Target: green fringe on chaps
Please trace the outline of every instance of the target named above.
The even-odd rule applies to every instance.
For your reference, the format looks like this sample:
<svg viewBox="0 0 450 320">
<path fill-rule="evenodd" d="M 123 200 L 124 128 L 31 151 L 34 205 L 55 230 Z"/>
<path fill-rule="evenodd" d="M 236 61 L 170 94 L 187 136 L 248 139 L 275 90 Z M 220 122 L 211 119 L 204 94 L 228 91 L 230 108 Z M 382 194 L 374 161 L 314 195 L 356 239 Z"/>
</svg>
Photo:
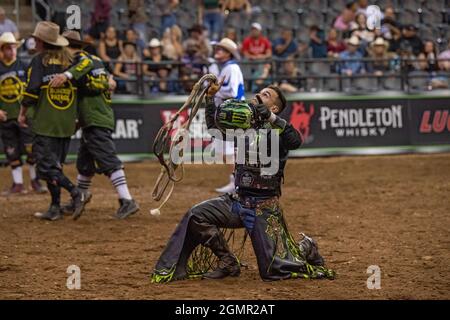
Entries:
<svg viewBox="0 0 450 320">
<path fill-rule="evenodd" d="M 297 243 L 289 231 L 277 198 L 258 201 L 257 208 L 241 210 L 236 213 L 234 207 L 236 200 L 228 196 L 222 196 L 204 202 L 200 204 L 186 214 L 180 223 L 169 241 L 156 266 L 151 278 L 152 282 L 159 283 L 183 279 L 199 279 L 204 274 L 216 268 L 218 264 L 218 259 L 209 248 L 199 245 L 192 252 L 188 260 L 182 260 L 183 252 L 189 252 L 185 244 L 190 241 L 186 240 L 189 220 L 193 215 L 205 214 L 216 217 L 224 217 L 229 220 L 236 219 L 238 214 L 242 224 L 239 228 L 246 227 L 246 232 L 242 236 L 237 233 L 237 229 L 221 228 L 220 230 L 231 251 L 242 265 L 245 240 L 250 237 L 258 265 L 260 275 L 263 280 L 268 281 L 295 278 L 317 279 L 321 278 L 334 279 L 336 275 L 334 271 L 323 266 L 323 264 L 315 265 L 307 262 L 309 252 L 304 252 L 304 247 Z M 181 261 L 187 261 L 187 267 L 180 272 Z M 211 211 L 211 207 L 218 211 Z"/>
</svg>

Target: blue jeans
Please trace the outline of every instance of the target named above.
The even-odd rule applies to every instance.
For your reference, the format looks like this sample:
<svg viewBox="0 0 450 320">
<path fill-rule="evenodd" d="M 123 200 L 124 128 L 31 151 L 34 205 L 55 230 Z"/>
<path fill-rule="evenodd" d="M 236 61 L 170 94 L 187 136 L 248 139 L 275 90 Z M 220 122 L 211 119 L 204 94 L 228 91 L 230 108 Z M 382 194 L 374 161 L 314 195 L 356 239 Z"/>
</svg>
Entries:
<svg viewBox="0 0 450 320">
<path fill-rule="evenodd" d="M 205 13 L 203 18 L 203 22 L 204 26 L 208 31 L 210 40 L 217 41 L 219 41 L 221 36 L 224 24 L 224 18 L 222 14 L 223 13 L 215 12 L 211 12 L 209 13 Z"/>
</svg>

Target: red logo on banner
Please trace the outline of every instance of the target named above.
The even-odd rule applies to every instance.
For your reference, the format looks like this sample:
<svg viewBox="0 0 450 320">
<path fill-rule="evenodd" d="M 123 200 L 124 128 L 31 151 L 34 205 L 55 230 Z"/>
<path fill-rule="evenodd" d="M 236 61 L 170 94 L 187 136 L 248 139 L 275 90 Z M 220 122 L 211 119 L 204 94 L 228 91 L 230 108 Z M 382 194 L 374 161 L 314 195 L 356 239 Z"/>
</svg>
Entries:
<svg viewBox="0 0 450 320">
<path fill-rule="evenodd" d="M 310 134 L 310 125 L 311 119 L 314 113 L 314 105 L 310 103 L 309 110 L 307 112 L 303 102 L 294 102 L 292 106 L 292 110 L 290 118 L 290 122 L 293 126 L 295 128 L 302 134 L 306 142 Z"/>
<path fill-rule="evenodd" d="M 432 111 L 427 110 L 423 113 L 420 126 L 420 133 L 442 133 L 446 128 L 449 133 L 450 131 L 450 118 L 448 110 L 439 110 L 435 111 L 434 115 L 432 117 Z"/>
<path fill-rule="evenodd" d="M 183 123 L 187 121 L 188 117 L 188 110 L 184 110 L 179 116 L 177 120 L 175 122 L 171 131 L 170 132 L 170 136 L 172 137 L 175 132 L 175 130 L 179 128 Z M 177 109 L 174 109 L 170 110 L 161 110 L 160 113 L 161 118 L 163 122 L 163 124 L 167 124 L 174 117 L 178 111 Z"/>
</svg>

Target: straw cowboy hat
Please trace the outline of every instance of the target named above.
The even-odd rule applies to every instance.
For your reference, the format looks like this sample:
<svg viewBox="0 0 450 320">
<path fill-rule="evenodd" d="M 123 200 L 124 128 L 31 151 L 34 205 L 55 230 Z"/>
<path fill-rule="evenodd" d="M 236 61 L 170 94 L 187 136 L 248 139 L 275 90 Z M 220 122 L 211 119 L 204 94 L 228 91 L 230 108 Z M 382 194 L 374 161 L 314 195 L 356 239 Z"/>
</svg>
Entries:
<svg viewBox="0 0 450 320">
<path fill-rule="evenodd" d="M 74 30 L 67 30 L 61 35 L 64 37 L 69 41 L 69 46 L 72 45 L 80 46 L 84 47 L 89 45 L 90 44 L 86 42 L 81 39 L 81 36 L 79 32 Z"/>
<path fill-rule="evenodd" d="M 156 39 L 158 38 L 152 38 L 148 45 L 151 48 L 161 47 L 162 45 L 160 41 L 161 40 Z"/>
<path fill-rule="evenodd" d="M 61 47 L 69 45 L 69 41 L 64 37 L 60 35 L 60 27 L 56 24 L 52 22 L 46 21 L 40 21 L 36 26 L 32 36 L 39 39 L 48 44 Z"/>
<path fill-rule="evenodd" d="M 220 42 L 216 44 L 216 47 L 218 47 L 222 48 L 231 53 L 234 58 L 238 60 L 240 59 L 240 56 L 238 51 L 238 47 L 236 43 L 232 40 L 228 38 L 223 38 Z"/>
<path fill-rule="evenodd" d="M 376 46 L 384 46 L 386 49 L 389 45 L 388 42 L 386 42 L 382 37 L 378 37 L 371 43 L 371 47 Z"/>
<path fill-rule="evenodd" d="M 351 36 L 349 40 L 347 40 L 347 44 L 353 45 L 355 46 L 359 46 L 360 44 L 360 42 L 359 37 L 355 36 Z"/>
<path fill-rule="evenodd" d="M 0 48 L 5 44 L 13 44 L 17 45 L 17 47 L 21 46 L 23 44 L 23 40 L 21 41 L 16 41 L 15 37 L 14 37 L 13 33 L 9 32 L 4 32 L 0 37 Z"/>
</svg>

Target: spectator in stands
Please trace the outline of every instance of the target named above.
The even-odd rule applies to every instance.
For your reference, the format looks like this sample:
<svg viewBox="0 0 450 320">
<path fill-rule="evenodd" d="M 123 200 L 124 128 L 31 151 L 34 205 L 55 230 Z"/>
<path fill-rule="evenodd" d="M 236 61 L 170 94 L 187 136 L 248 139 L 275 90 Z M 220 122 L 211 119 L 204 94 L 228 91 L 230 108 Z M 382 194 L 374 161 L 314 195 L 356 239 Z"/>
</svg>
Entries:
<svg viewBox="0 0 450 320">
<path fill-rule="evenodd" d="M 369 4 L 368 0 L 358 0 L 357 3 L 358 7 L 357 12 L 357 14 L 361 13 L 365 15 L 367 18 L 367 9 L 369 5 Z"/>
<path fill-rule="evenodd" d="M 413 53 L 413 49 L 410 43 L 406 41 L 402 41 L 404 42 L 401 42 L 398 50 L 399 57 L 403 60 L 402 66 L 402 70 L 408 73 L 419 69 L 416 56 Z"/>
<path fill-rule="evenodd" d="M 252 7 L 249 1 L 250 0 L 224 0 L 223 3 L 223 9 L 226 15 L 235 12 L 244 12 L 248 15 L 250 15 L 252 11 Z"/>
<path fill-rule="evenodd" d="M 140 58 L 141 56 L 142 58 L 143 50 L 145 49 L 146 45 L 144 41 L 140 38 L 139 37 L 138 33 L 134 29 L 130 28 L 131 29 L 127 29 L 125 33 L 125 41 L 128 42 L 134 43 L 136 46 L 137 52 Z"/>
<path fill-rule="evenodd" d="M 450 71 L 450 38 L 448 41 L 447 48 L 446 50 L 442 52 L 438 55 L 438 59 L 442 61 L 439 61 L 439 66 L 440 70 L 445 71 Z"/>
<path fill-rule="evenodd" d="M 136 92 L 136 83 L 128 81 L 131 80 L 136 80 L 138 73 L 139 68 L 139 64 L 141 60 L 137 52 L 136 42 L 123 42 L 123 52 L 119 58 L 117 63 L 114 68 L 114 75 L 118 78 L 117 85 L 118 91 L 129 93 Z"/>
<path fill-rule="evenodd" d="M 222 34 L 224 23 L 223 5 L 221 0 L 199 0 L 198 6 L 198 10 L 199 24 L 204 26 L 208 32 L 209 38 L 214 41 L 218 41 Z"/>
<path fill-rule="evenodd" d="M 439 68 L 437 59 L 438 55 L 438 54 L 434 41 L 430 40 L 426 40 L 428 41 L 425 41 L 424 46 L 422 51 L 418 56 L 418 62 L 420 70 L 429 72 L 433 72 L 438 71 Z"/>
<path fill-rule="evenodd" d="M 96 39 L 103 39 L 105 33 L 110 23 L 110 16 L 112 7 L 111 0 L 95 0 L 94 10 L 91 16 L 91 27 L 89 33 Z"/>
<path fill-rule="evenodd" d="M 335 20 L 333 24 L 333 27 L 340 31 L 345 32 L 350 30 L 350 26 L 351 22 L 355 20 L 355 14 L 357 10 L 357 3 L 354 1 L 349 1 L 341 13 Z"/>
<path fill-rule="evenodd" d="M 186 52 L 187 48 L 187 43 L 192 44 L 190 43 L 195 43 L 198 51 L 196 54 L 197 57 L 206 60 L 210 55 L 212 51 L 211 46 L 206 34 L 205 35 L 204 28 L 200 25 L 194 25 L 188 30 L 189 36 L 187 40 L 183 43 L 183 47 Z"/>
<path fill-rule="evenodd" d="M 438 63 L 440 72 L 441 71 L 445 72 L 447 73 L 438 73 L 431 81 L 432 90 L 433 89 L 445 89 L 449 88 L 449 84 L 450 62 L 450 42 L 449 40 L 448 45 L 447 50 L 446 50 L 442 52 L 438 55 L 439 62 Z"/>
<path fill-rule="evenodd" d="M 105 62 L 109 63 L 113 60 L 117 60 L 122 53 L 122 40 L 117 39 L 117 34 L 116 30 L 113 26 L 109 26 L 106 30 L 104 38 L 99 41 L 98 52 L 100 58 Z"/>
<path fill-rule="evenodd" d="M 349 60 L 340 62 L 340 73 L 345 75 L 350 76 L 357 74 L 365 73 L 364 63 L 360 60 L 364 57 L 359 50 L 360 45 L 360 41 L 358 37 L 352 36 L 347 43 L 347 50 L 343 51 L 340 55 L 340 60 Z"/>
<path fill-rule="evenodd" d="M 325 35 L 324 31 L 320 29 L 317 25 L 314 25 L 309 28 L 310 41 L 309 45 L 311 49 L 311 52 L 312 58 L 326 58 L 327 56 L 327 44 L 325 39 Z"/>
<path fill-rule="evenodd" d="M 178 61 L 182 58 L 184 51 L 182 41 L 182 31 L 177 25 L 173 25 L 172 27 L 167 29 L 164 33 L 162 41 L 163 51 L 163 55 L 167 56 L 170 60 L 174 60 Z"/>
<path fill-rule="evenodd" d="M 356 36 L 361 40 L 364 47 L 365 47 L 374 40 L 375 36 L 374 31 L 369 30 L 367 27 L 367 19 L 364 13 L 358 13 L 356 16 L 355 20 L 356 21 L 351 24 L 351 35 L 355 35 Z"/>
<path fill-rule="evenodd" d="M 327 46 L 327 56 L 330 57 L 334 58 L 338 58 L 340 53 L 344 51 L 346 48 L 345 43 L 341 40 L 340 35 L 336 29 L 335 28 L 331 28 L 328 33 Z"/>
<path fill-rule="evenodd" d="M 138 37 L 144 44 L 144 47 L 147 41 L 146 22 L 148 21 L 148 17 L 146 11 L 146 7 L 145 0 L 128 0 L 128 20 L 131 25 L 131 27 L 136 33 Z M 138 46 L 139 48 L 139 43 Z"/>
<path fill-rule="evenodd" d="M 198 41 L 191 39 L 187 39 L 184 43 L 184 54 L 181 60 L 182 64 L 179 70 L 179 77 L 182 82 L 183 87 L 185 92 L 187 93 L 191 92 L 193 86 L 198 79 L 204 74 L 207 69 L 207 61 L 204 55 L 199 47 Z"/>
<path fill-rule="evenodd" d="M 235 43 L 236 43 L 239 48 L 241 45 L 241 43 L 239 41 L 236 30 L 235 28 L 230 27 L 226 29 L 224 34 L 224 38 L 227 38 L 231 40 Z"/>
<path fill-rule="evenodd" d="M 259 23 L 255 22 L 256 23 L 252 23 L 250 35 L 244 39 L 242 46 L 242 53 L 245 58 L 249 60 L 264 60 L 270 58 L 272 55 L 272 49 L 270 41 L 262 35 L 262 27 Z"/>
<path fill-rule="evenodd" d="M 368 72 L 373 74 L 377 76 L 381 76 L 390 71 L 394 71 L 395 65 L 395 54 L 387 51 L 389 45 L 387 41 L 385 41 L 382 37 L 378 37 L 370 45 L 369 53 L 369 57 L 375 61 L 368 63 Z"/>
<path fill-rule="evenodd" d="M 6 13 L 3 7 L 0 7 L 0 35 L 4 33 L 5 32 L 9 32 L 13 33 L 14 37 L 19 40 L 20 36 L 19 31 L 15 23 L 11 20 L 6 17 Z"/>
<path fill-rule="evenodd" d="M 297 68 L 294 60 L 285 60 L 282 65 L 282 69 L 280 75 L 279 74 L 281 81 L 277 84 L 281 90 L 287 93 L 293 93 L 297 92 L 302 91 L 303 85 L 300 70 Z"/>
<path fill-rule="evenodd" d="M 252 87 L 251 90 L 253 93 L 257 93 L 261 91 L 264 88 L 272 83 L 270 76 L 271 68 L 271 64 L 269 63 L 265 63 L 261 65 L 261 67 L 256 69 L 252 75 L 252 78 L 256 80 L 252 83 Z"/>
<path fill-rule="evenodd" d="M 162 54 L 162 44 L 158 39 L 154 38 L 148 43 L 148 49 L 144 49 L 144 57 L 143 61 L 146 62 L 143 66 L 143 75 L 150 77 L 151 80 L 158 80 L 151 83 L 151 90 L 154 92 L 167 92 L 168 90 L 167 79 L 170 73 L 171 67 L 169 64 L 162 65 L 154 64 L 157 63 L 167 62 L 171 59 Z"/>
<path fill-rule="evenodd" d="M 306 59 L 310 58 L 309 47 L 309 42 L 305 42 L 304 40 L 299 39 L 298 42 L 298 49 L 296 55 L 295 53 L 295 57 L 299 58 Z"/>
<path fill-rule="evenodd" d="M 383 38 L 389 41 L 389 51 L 395 52 L 398 48 L 398 41 L 401 37 L 401 33 L 400 26 L 396 20 L 395 12 L 393 6 L 387 6 L 384 11 L 384 17 L 381 23 L 381 32 Z"/>
<path fill-rule="evenodd" d="M 273 55 L 276 57 L 285 59 L 290 57 L 297 53 L 298 47 L 297 41 L 294 39 L 292 29 L 283 29 L 281 33 L 281 37 L 274 40 L 272 45 L 273 49 Z"/>
<path fill-rule="evenodd" d="M 402 30 L 402 36 L 399 43 L 406 42 L 411 46 L 413 54 L 417 57 L 423 50 L 423 43 L 422 41 L 417 34 L 417 28 L 412 24 L 410 24 L 405 26 Z"/>
<path fill-rule="evenodd" d="M 175 25 L 177 24 L 177 19 L 175 13 L 176 10 L 179 4 L 179 0 L 157 0 L 156 5 L 159 9 L 161 13 L 161 29 L 160 31 L 162 35 L 166 30 L 171 28 Z"/>
</svg>

